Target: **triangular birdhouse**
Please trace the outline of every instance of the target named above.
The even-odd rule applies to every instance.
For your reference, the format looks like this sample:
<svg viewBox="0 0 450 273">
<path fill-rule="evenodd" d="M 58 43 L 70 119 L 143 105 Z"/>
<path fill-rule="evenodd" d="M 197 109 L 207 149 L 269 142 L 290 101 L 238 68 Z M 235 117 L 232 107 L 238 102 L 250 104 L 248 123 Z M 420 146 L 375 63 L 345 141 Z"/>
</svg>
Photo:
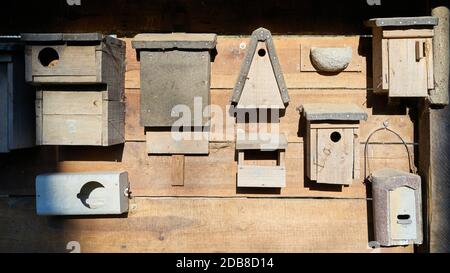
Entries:
<svg viewBox="0 0 450 273">
<path fill-rule="evenodd" d="M 277 56 L 270 31 L 263 28 L 259 28 L 253 32 L 250 44 L 244 60 L 232 98 L 232 102 L 237 104 L 237 109 L 285 109 L 286 105 L 289 101 L 289 97 L 288 92 Z"/>
</svg>

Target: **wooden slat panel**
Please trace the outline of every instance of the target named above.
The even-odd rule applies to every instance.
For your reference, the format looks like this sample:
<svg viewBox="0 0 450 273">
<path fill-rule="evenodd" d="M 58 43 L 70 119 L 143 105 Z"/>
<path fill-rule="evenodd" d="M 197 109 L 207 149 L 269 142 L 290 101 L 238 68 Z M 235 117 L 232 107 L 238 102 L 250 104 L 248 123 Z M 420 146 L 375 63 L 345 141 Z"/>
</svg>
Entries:
<svg viewBox="0 0 450 273">
<path fill-rule="evenodd" d="M 300 36 L 274 36 L 274 43 L 283 73 L 285 77 L 287 86 L 291 89 L 300 88 L 366 88 L 366 57 L 362 55 L 362 52 L 356 51 L 353 62 L 362 64 L 358 72 L 346 73 L 342 73 L 335 75 L 325 75 L 314 72 L 305 72 L 301 71 L 300 49 L 302 44 L 315 45 L 347 45 L 359 49 L 360 43 L 360 36 L 340 37 Z M 217 53 L 211 69 L 211 88 L 216 89 L 230 89 L 234 88 L 244 57 L 247 48 L 249 44 L 250 38 L 242 37 L 218 36 Z M 127 45 L 127 59 L 126 88 L 135 89 L 140 88 L 140 65 L 137 60 L 135 50 L 132 49 L 128 38 L 126 38 Z"/>
<path fill-rule="evenodd" d="M 426 40 L 422 39 L 391 39 L 388 41 L 389 53 L 389 97 L 424 97 L 428 95 L 428 83 L 427 64 L 425 58 L 417 59 L 416 52 L 416 43 L 419 43 L 419 47 L 423 46 Z"/>
<path fill-rule="evenodd" d="M 53 91 L 45 91 L 42 93 L 43 99 L 43 115 L 59 115 L 70 114 L 77 115 L 75 114 L 84 115 L 101 115 L 103 107 L 102 92 L 81 92 L 83 91 L 75 92 Z"/>
<path fill-rule="evenodd" d="M 343 184 L 348 185 L 352 183 L 353 179 L 353 144 L 354 140 L 353 135 L 353 129 L 318 129 L 317 156 L 317 160 L 315 163 L 318 171 L 318 175 L 317 179 L 318 183 L 333 184 Z M 336 138 L 340 139 L 332 140 L 333 134 L 337 134 Z"/>
<path fill-rule="evenodd" d="M 164 199 L 138 198 L 131 201 L 132 210 L 127 218 L 84 219 L 80 218 L 51 218 L 35 216 L 34 198 L 0 198 L 0 252 L 66 252 L 67 242 L 76 241 L 80 243 L 82 252 L 273 252 L 412 252 L 412 247 L 389 248 L 373 250 L 368 247 L 370 230 L 367 218 L 367 206 L 365 200 L 301 200 L 243 199 L 198 199 L 170 198 Z"/>
<path fill-rule="evenodd" d="M 68 145 L 102 145 L 102 115 L 44 115 L 43 118 L 42 141 L 42 145 L 59 145 L 63 144 Z"/>
</svg>

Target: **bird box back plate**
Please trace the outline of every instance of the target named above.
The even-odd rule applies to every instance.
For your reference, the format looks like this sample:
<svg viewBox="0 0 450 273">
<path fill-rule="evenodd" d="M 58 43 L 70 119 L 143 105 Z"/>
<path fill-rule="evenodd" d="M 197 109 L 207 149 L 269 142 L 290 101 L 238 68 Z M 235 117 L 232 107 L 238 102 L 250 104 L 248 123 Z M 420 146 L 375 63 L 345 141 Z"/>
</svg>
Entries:
<svg viewBox="0 0 450 273">
<path fill-rule="evenodd" d="M 255 108 L 263 108 L 284 109 L 286 104 L 290 102 L 288 92 L 273 42 L 272 36 L 269 30 L 263 28 L 259 28 L 253 32 L 249 46 L 233 93 L 232 102 L 237 104 L 237 107 L 242 109 Z"/>
<path fill-rule="evenodd" d="M 176 33 L 174 34 L 139 34 L 133 40 L 133 46 L 138 52 L 138 57 L 141 63 L 141 125 L 147 127 L 170 127 L 180 118 L 173 111 L 186 110 L 190 111 L 190 118 L 183 122 L 183 126 L 202 127 L 207 122 L 207 118 L 197 120 L 193 117 L 195 111 L 203 112 L 204 107 L 210 104 L 210 92 L 211 56 L 210 51 L 214 49 L 216 44 L 216 34 L 194 34 Z M 176 106 L 183 107 L 176 110 Z"/>
</svg>

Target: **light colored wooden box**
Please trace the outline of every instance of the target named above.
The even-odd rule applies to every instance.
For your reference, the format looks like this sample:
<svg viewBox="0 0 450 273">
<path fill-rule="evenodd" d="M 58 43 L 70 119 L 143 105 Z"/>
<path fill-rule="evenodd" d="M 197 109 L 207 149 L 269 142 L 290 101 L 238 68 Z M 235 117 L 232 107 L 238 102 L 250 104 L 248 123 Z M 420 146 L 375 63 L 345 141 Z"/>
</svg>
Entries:
<svg viewBox="0 0 450 273">
<path fill-rule="evenodd" d="M 322 184 L 352 185 L 354 179 L 358 179 L 360 175 L 360 156 L 359 121 L 367 119 L 367 114 L 358 107 L 354 105 L 324 104 L 306 104 L 301 107 L 307 122 L 306 135 L 306 173 L 310 180 Z"/>
<path fill-rule="evenodd" d="M 34 107 L 34 102 L 35 94 L 33 88 L 25 83 L 24 74 L 24 67 L 23 46 L 17 38 L 4 38 L 0 37 L 0 153 L 6 153 L 12 150 L 24 148 L 33 147 L 35 142 Z"/>
<path fill-rule="evenodd" d="M 124 42 L 115 38 L 96 33 L 72 34 L 55 33 L 53 34 L 22 34 L 22 38 L 27 44 L 25 53 L 26 69 L 26 81 L 35 85 L 51 85 L 56 84 L 60 85 L 101 84 L 106 84 L 108 92 L 104 93 L 105 99 L 118 101 L 122 100 L 124 92 L 125 70 L 125 55 L 126 47 Z"/>
<path fill-rule="evenodd" d="M 282 134 L 269 137 L 269 141 L 251 140 L 248 137 L 238 136 L 236 144 L 236 149 L 238 153 L 238 163 L 237 186 L 241 188 L 282 188 L 286 187 L 286 169 L 285 160 L 286 150 L 288 146 L 287 138 Z M 252 150 L 262 152 L 277 152 L 277 166 L 251 165 L 247 165 L 245 159 L 246 152 L 247 152 Z"/>
<path fill-rule="evenodd" d="M 427 97 L 429 94 L 429 90 L 434 89 L 433 60 L 433 49 L 432 42 L 434 34 L 433 27 L 438 24 L 438 19 L 434 17 L 411 17 L 407 18 L 389 18 L 371 19 L 365 24 L 373 28 L 373 87 L 375 92 L 380 93 L 388 93 L 389 97 Z"/>
<path fill-rule="evenodd" d="M 109 146 L 119 144 L 124 142 L 124 102 L 110 101 L 103 99 L 105 91 L 101 92 L 97 91 L 92 92 L 86 91 L 75 91 L 43 90 L 37 92 L 36 103 L 36 123 L 37 145 L 76 145 L 99 146 Z"/>
</svg>

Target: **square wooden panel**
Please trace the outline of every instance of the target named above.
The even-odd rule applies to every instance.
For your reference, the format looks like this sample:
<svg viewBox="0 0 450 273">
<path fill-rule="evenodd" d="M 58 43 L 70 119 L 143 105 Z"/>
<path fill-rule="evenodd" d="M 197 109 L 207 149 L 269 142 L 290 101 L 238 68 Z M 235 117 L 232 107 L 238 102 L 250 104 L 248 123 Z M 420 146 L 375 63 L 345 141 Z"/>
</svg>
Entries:
<svg viewBox="0 0 450 273">
<path fill-rule="evenodd" d="M 147 51 L 140 52 L 141 68 L 141 125 L 147 127 L 170 127 L 184 115 L 191 115 L 184 118 L 189 124 L 182 123 L 187 126 L 196 127 L 201 127 L 207 122 L 207 118 L 201 117 L 197 120 L 202 124 L 196 124 L 194 114 L 196 110 L 198 115 L 202 115 L 204 108 L 210 104 L 210 81 L 211 61 L 209 51 L 161 51 L 159 52 Z M 190 111 L 182 114 L 173 116 L 174 108 L 178 106 L 181 111 L 187 110 Z M 196 108 L 195 101 L 199 101 Z"/>
</svg>

